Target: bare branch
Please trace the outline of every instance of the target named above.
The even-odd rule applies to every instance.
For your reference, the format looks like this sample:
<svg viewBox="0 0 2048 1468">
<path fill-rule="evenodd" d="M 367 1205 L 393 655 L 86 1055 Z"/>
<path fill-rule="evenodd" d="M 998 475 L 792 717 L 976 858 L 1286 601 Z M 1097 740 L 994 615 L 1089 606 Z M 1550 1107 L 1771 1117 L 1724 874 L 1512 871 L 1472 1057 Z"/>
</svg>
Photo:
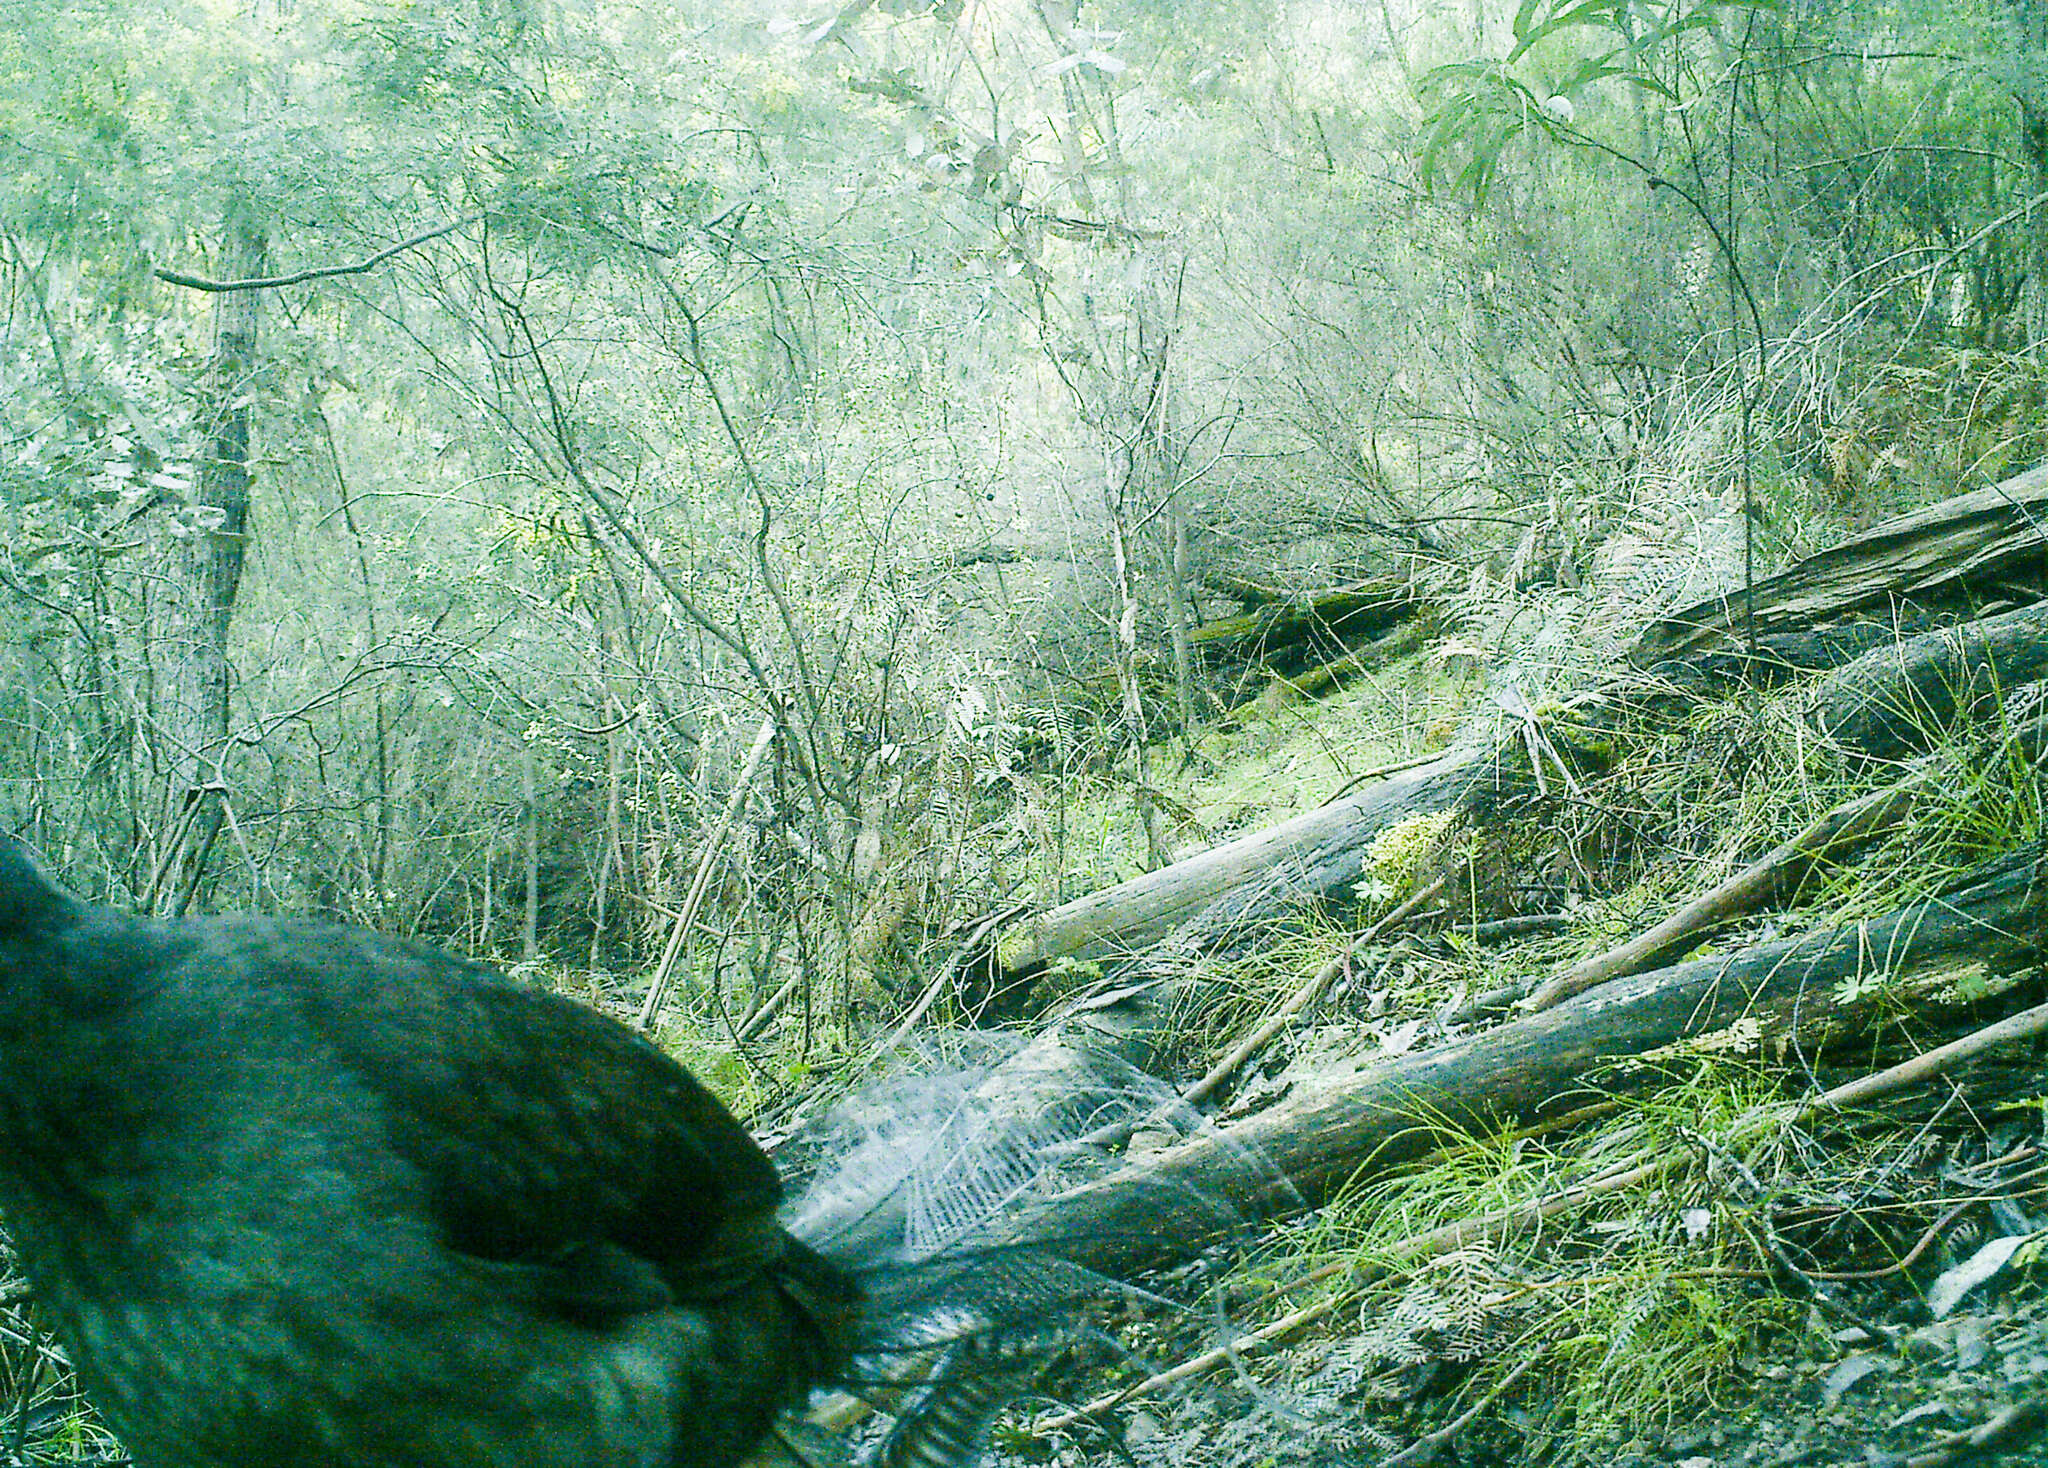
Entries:
<svg viewBox="0 0 2048 1468">
<path fill-rule="evenodd" d="M 324 278 L 366 273 L 398 254 L 451 233 L 477 220 L 482 216 L 471 215 L 414 236 L 362 261 L 350 264 L 309 269 L 283 276 L 221 281 L 159 268 L 153 272 L 157 278 L 169 284 L 207 292 L 220 293 L 285 287 Z"/>
</svg>

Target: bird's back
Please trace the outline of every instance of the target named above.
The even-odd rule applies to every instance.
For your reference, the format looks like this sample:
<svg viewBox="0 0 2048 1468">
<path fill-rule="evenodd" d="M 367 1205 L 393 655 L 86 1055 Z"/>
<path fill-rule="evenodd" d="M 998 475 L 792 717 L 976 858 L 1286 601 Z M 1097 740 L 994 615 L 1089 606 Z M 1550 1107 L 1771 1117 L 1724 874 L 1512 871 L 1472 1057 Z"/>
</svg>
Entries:
<svg viewBox="0 0 2048 1468">
<path fill-rule="evenodd" d="M 777 1412 L 841 1365 L 850 1347 L 855 1295 L 844 1277 L 780 1230 L 776 1172 L 750 1137 L 699 1084 L 645 1040 L 580 1006 L 415 944 L 329 925 L 247 918 L 157 924 L 80 905 L 49 885 L 19 853 L 0 850 L 0 1201 L 28 1272 L 88 1390 L 144 1468 L 522 1468 L 583 1463 L 632 1468 L 722 1468 L 748 1451 Z"/>
<path fill-rule="evenodd" d="M 144 1468 L 725 1468 L 760 1445 L 777 1416 L 822 1383 L 863 1388 L 899 1416 L 876 1461 L 946 1468 L 972 1456 L 994 1410 L 1057 1345 L 1074 1306 L 1108 1283 L 1071 1262 L 1050 1200 L 1117 1165 L 1124 1137 L 1171 1126 L 1160 1090 L 1133 1072 L 1048 1042 L 994 1045 L 859 1094 L 819 1131 L 810 1185 L 786 1211 L 775 1166 L 714 1096 L 642 1036 L 582 1006 L 419 944 L 328 924 L 246 917 L 156 923 L 77 902 L 0 839 L 0 1205 L 32 1284 L 93 1399 Z M 1196 1216 L 1179 1198 L 1161 1216 Z"/>
</svg>

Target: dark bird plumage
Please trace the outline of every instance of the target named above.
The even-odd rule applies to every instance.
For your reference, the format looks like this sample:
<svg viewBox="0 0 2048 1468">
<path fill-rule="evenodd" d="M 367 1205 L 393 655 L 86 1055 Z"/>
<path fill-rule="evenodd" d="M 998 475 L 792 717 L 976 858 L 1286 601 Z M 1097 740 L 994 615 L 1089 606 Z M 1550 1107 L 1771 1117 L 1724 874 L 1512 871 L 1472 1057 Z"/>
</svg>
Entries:
<svg viewBox="0 0 2048 1468">
<path fill-rule="evenodd" d="M 875 1372 L 902 1377 L 898 1406 L 924 1432 L 897 1457 L 956 1459 L 1034 1346 L 1014 1321 L 1038 1322 L 1085 1281 L 990 1237 L 986 1225 L 1046 1164 L 1043 1137 L 993 1137 L 982 1113 L 940 1087 L 924 1089 L 918 1146 L 882 1123 L 867 1127 L 867 1161 L 824 1170 L 785 1228 L 777 1168 L 713 1096 L 654 1045 L 591 1010 L 417 943 L 313 922 L 240 917 L 154 922 L 82 903 L 48 882 L 13 842 L 0 837 L 0 1207 L 34 1291 L 87 1391 L 143 1468 L 717 1468 L 739 1461 L 811 1387 Z M 1102 1122 L 1101 1098 L 1062 1084 L 1068 1138 Z M 932 1364 L 976 1355 L 973 1373 Z"/>
</svg>

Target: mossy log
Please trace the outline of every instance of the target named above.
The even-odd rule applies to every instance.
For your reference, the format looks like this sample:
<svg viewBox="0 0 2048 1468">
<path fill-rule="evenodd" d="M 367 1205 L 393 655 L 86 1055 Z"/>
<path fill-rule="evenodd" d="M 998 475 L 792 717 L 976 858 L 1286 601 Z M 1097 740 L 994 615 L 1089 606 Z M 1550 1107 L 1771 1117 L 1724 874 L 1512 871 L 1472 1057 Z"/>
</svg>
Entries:
<svg viewBox="0 0 2048 1468">
<path fill-rule="evenodd" d="M 1228 895 L 1242 897 L 1248 887 L 1262 900 L 1331 891 L 1358 878 L 1372 837 L 1401 819 L 1451 808 L 1481 785 L 1510 778 L 1491 751 L 1463 747 L 1319 808 L 1244 836 L 1183 861 L 1017 921 L 1002 932 L 995 949 L 995 966 L 1014 981 L 1060 958 L 1098 959 L 1133 952 L 1203 913 Z"/>
<path fill-rule="evenodd" d="M 1927 608 L 2009 599 L 2013 586 L 2035 593 L 2048 585 L 2048 465 L 2040 465 L 1994 486 L 1964 494 L 1886 521 L 1756 583 L 1747 595 L 1739 588 L 1669 613 L 1650 626 L 1629 652 L 1629 661 L 1639 669 L 1717 652 L 1736 653 L 1753 631 L 1766 658 L 1798 655 L 1815 628 L 1861 619 L 1867 636 L 1880 637 Z M 1870 644 L 1850 638 L 1851 656 Z M 1823 637 L 1815 650 L 1824 655 L 1831 643 Z M 1780 638 L 1788 641 L 1782 653 L 1771 645 Z"/>
<path fill-rule="evenodd" d="M 1418 1053 L 1365 1064 L 1353 1074 L 1332 1077 L 1239 1124 L 1182 1144 L 1056 1200 L 1048 1224 L 1081 1263 L 1116 1273 L 1186 1256 L 1189 1238 L 1213 1228 L 1219 1194 L 1248 1219 L 1270 1219 L 1323 1203 L 1344 1187 L 1429 1153 L 1454 1129 L 1487 1133 L 1556 1116 L 1583 1102 L 1589 1075 L 1685 1040 L 1719 1036 L 1751 1050 L 1796 1032 L 1807 1065 L 1828 1036 L 1859 1028 L 1876 989 L 1893 1005 L 1951 972 L 1977 968 L 2004 975 L 2039 966 L 2048 922 L 2043 846 L 2036 844 L 1981 867 L 1955 889 L 1882 918 L 1616 979 L 1551 1009 Z M 1619 1090 L 1661 1079 L 1659 1068 L 1622 1066 L 1600 1076 L 1603 1089 Z"/>
<path fill-rule="evenodd" d="M 1458 808 L 1474 821 L 1490 819 L 1503 803 L 1525 797 L 1540 787 L 1531 773 L 1525 730 L 1520 729 L 1494 747 L 1466 745 L 1397 772 L 1318 808 L 1152 872 L 1005 925 L 992 947 L 988 965 L 1003 983 L 1022 982 L 1054 960 L 1127 958 L 1170 934 L 1185 951 L 1202 951 L 1304 900 L 1347 894 L 1363 874 L 1374 837 L 1403 820 Z M 1600 763 L 1605 752 L 1548 741 L 1549 758 L 1588 768 Z"/>
<path fill-rule="evenodd" d="M 1223 647 L 1264 655 L 1320 636 L 1336 643 L 1356 644 L 1380 635 L 1415 615 L 1425 605 L 1407 574 L 1396 573 L 1263 605 L 1252 611 L 1213 621 L 1188 631 L 1189 642 L 1198 646 Z"/>
<path fill-rule="evenodd" d="M 1200 575 L 1201 584 L 1209 590 L 1235 599 L 1249 607 L 1287 600 L 1290 594 L 1287 588 L 1275 581 L 1261 580 L 1253 576 L 1219 568 L 1211 568 Z"/>
<path fill-rule="evenodd" d="M 1428 619 L 1411 622 L 1356 649 L 1347 649 L 1341 656 L 1309 666 L 1292 674 L 1275 673 L 1256 697 L 1237 706 L 1226 715 L 1226 719 L 1241 721 L 1255 716 L 1260 710 L 1271 711 L 1296 699 L 1315 699 L 1354 679 L 1420 650 L 1434 631 Z"/>
</svg>

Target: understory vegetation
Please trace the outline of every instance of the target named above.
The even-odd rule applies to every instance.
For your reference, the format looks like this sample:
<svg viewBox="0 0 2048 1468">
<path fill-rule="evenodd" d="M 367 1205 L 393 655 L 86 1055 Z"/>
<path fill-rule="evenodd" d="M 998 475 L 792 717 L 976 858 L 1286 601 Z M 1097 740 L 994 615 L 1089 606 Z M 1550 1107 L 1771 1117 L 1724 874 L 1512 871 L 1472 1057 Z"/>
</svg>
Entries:
<svg viewBox="0 0 2048 1468">
<path fill-rule="evenodd" d="M 1926 1446 L 1927 1428 L 1980 1423 L 2036 1391 L 2044 1323 L 2033 1270 L 2044 1195 L 2039 1044 L 1960 1059 L 1870 1098 L 1816 1106 L 1815 1094 L 1882 1072 L 2039 995 L 2039 978 L 1969 963 L 1905 978 L 1876 953 L 1832 995 L 1867 1006 L 1861 1023 L 1803 1032 L 1743 1021 L 1650 1053 L 1591 1066 L 1549 1120 L 1477 1134 L 1440 1115 L 1419 1091 L 1406 1124 L 1434 1136 L 1428 1157 L 1348 1187 L 1311 1222 L 1279 1235 L 1232 1280 L 1245 1314 L 1234 1352 L 1276 1396 L 1275 1461 L 1388 1461 L 1432 1431 L 1455 1462 L 1850 1462 L 1870 1448 L 1910 1461 L 1992 1461 L 1988 1445 Z M 1521 992 L 1651 926 L 1834 808 L 1896 782 L 1898 772 L 1814 743 L 1791 694 L 1738 698 L 1616 731 L 1600 775 L 1533 799 L 1502 830 L 1445 832 L 1427 864 L 1386 876 L 1364 913 L 1385 912 L 1424 878 L 1449 873 L 1449 891 L 1409 934 L 1353 946 L 1371 923 L 1314 921 L 1207 976 L 1233 999 L 1202 1014 L 1196 1071 L 1333 959 L 1346 975 L 1240 1078 L 1222 1123 L 1351 1068 L 1454 1043 L 1480 1025 L 1473 996 Z M 1917 765 L 1933 779 L 1915 815 L 1845 861 L 1819 861 L 1772 913 L 1718 932 L 1695 956 L 1739 949 L 1763 936 L 1851 925 L 1947 888 L 1988 859 L 2041 842 L 2040 750 L 2005 729 L 1947 731 Z M 1927 1301 L 1987 1244 L 2026 1238 L 2005 1270 L 2014 1294 L 1929 1321 Z M 1890 1409 L 1877 1420 L 1832 1374 L 1873 1352 Z M 1500 915 L 1535 906 L 1554 917 L 1534 936 L 1502 939 Z M 1957 1366 L 1956 1328 L 1981 1344 Z M 1268 1364 L 1264 1331 L 1286 1345 Z"/>
</svg>

